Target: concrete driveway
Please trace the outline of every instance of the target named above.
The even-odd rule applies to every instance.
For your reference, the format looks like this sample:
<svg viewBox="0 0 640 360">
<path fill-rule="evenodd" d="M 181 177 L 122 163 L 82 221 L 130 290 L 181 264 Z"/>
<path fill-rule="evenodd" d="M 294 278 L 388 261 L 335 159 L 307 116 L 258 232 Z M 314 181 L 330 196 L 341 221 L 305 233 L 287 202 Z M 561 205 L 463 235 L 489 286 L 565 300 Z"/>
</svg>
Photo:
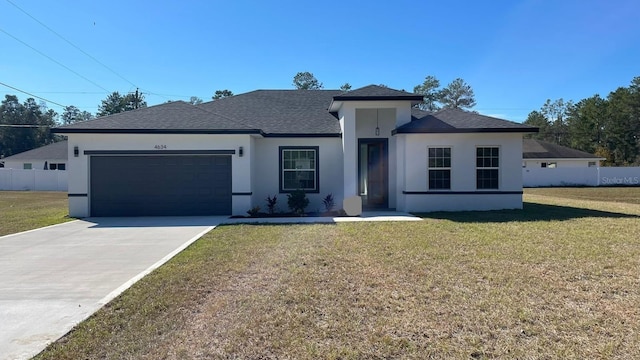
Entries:
<svg viewBox="0 0 640 360">
<path fill-rule="evenodd" d="M 47 344 L 66 334 L 72 327 L 89 316 L 145 275 L 162 264 L 223 221 L 226 217 L 164 217 L 160 218 L 90 218 L 7 236 L 0 237 L 0 359 L 28 359 L 43 350 Z"/>
</svg>

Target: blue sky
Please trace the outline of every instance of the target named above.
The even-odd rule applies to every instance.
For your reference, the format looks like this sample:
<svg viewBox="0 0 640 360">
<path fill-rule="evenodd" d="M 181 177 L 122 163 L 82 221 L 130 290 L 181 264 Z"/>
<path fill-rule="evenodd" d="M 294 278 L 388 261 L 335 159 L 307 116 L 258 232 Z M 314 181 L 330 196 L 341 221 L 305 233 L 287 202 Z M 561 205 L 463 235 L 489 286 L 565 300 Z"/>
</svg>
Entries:
<svg viewBox="0 0 640 360">
<path fill-rule="evenodd" d="M 546 99 L 578 100 L 596 94 L 604 96 L 640 75 L 640 3 L 636 0 L 597 1 L 414 1 L 332 1 L 248 1 L 244 0 L 224 1 L 82 1 L 0 0 L 0 82 L 7 84 L 64 105 L 71 105 L 95 113 L 100 102 L 112 91 L 124 93 L 140 88 L 150 105 L 197 96 L 208 101 L 217 89 L 231 89 L 235 94 L 260 89 L 291 89 L 293 76 L 300 71 L 310 71 L 330 90 L 348 82 L 355 88 L 373 83 L 410 91 L 428 75 L 434 75 L 445 85 L 457 77 L 462 78 L 474 88 L 479 112 L 521 122 L 529 112 L 540 108 Z M 12 4 L 20 8 L 114 71 L 108 70 L 52 33 Z M 0 85 L 0 94 L 16 94 L 22 102 L 29 96 Z M 32 48 L 61 63 L 64 67 L 36 52 Z M 61 113 L 60 106 L 49 104 L 51 108 Z"/>
</svg>

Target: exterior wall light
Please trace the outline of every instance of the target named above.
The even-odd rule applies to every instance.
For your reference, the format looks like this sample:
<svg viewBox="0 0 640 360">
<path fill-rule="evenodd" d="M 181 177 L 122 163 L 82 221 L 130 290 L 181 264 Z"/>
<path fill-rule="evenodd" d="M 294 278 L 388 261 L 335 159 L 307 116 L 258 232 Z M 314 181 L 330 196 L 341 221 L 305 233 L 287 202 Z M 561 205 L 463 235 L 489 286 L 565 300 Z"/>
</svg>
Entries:
<svg viewBox="0 0 640 360">
<path fill-rule="evenodd" d="M 243 157 L 244 153 L 243 155 L 243 148 L 241 145 L 239 148 L 239 157 Z"/>
<path fill-rule="evenodd" d="M 79 155 L 79 150 L 78 146 L 74 146 L 74 157 L 78 157 Z"/>
</svg>

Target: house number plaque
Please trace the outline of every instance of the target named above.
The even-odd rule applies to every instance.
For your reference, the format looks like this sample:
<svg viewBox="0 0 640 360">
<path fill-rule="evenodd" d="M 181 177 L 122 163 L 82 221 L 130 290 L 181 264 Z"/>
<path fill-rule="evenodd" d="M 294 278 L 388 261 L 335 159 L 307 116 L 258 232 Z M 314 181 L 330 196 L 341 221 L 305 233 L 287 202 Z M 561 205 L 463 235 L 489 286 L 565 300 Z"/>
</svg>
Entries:
<svg viewBox="0 0 640 360">
<path fill-rule="evenodd" d="M 167 145 L 163 144 L 159 144 L 154 146 L 154 149 L 158 150 L 162 150 L 167 149 Z"/>
</svg>

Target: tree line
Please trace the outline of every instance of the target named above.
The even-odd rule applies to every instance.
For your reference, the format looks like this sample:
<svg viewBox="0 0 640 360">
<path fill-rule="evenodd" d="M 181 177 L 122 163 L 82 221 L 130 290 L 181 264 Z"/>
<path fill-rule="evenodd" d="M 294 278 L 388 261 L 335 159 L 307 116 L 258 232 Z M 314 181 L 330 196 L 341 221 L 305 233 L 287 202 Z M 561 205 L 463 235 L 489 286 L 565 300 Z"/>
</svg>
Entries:
<svg viewBox="0 0 640 360">
<path fill-rule="evenodd" d="M 611 92 L 604 98 L 597 94 L 577 102 L 565 101 L 561 98 L 553 101 L 549 99 L 539 109 L 531 112 L 524 123 L 539 128 L 539 133 L 528 136 L 541 140 L 550 142 L 584 151 L 606 159 L 603 163 L 604 166 L 640 166 L 640 77 L 634 77 L 628 87 L 621 87 Z"/>
</svg>

